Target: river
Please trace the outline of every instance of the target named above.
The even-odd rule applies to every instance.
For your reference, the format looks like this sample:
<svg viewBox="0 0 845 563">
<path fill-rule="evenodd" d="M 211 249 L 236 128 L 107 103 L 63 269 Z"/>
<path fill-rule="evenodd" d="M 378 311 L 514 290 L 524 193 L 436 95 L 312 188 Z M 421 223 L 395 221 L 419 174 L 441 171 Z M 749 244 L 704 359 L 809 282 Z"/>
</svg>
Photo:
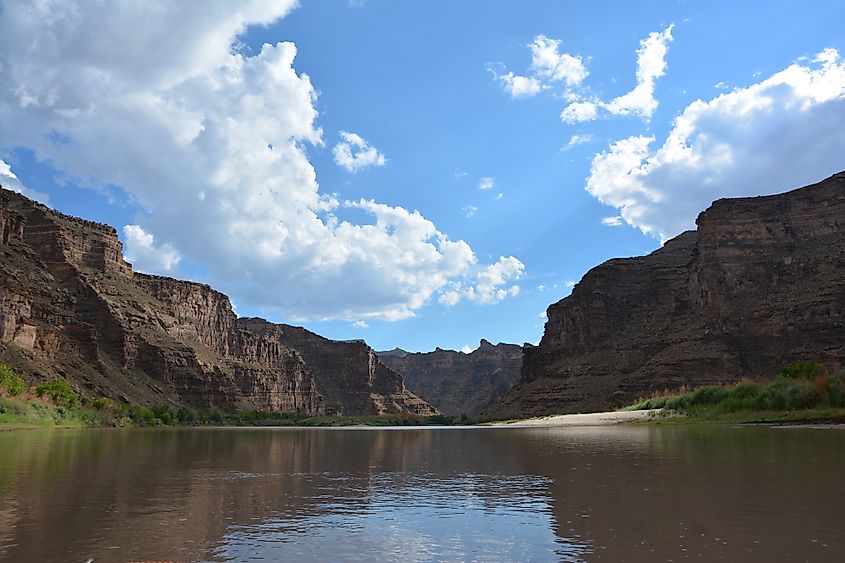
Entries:
<svg viewBox="0 0 845 563">
<path fill-rule="evenodd" d="M 258 429 L 97 429 L 0 432 L 0 561 L 32 562 L 193 561 L 736 561 L 845 561 L 845 431 L 837 429 L 702 426 L 622 426 L 588 428 Z"/>
</svg>

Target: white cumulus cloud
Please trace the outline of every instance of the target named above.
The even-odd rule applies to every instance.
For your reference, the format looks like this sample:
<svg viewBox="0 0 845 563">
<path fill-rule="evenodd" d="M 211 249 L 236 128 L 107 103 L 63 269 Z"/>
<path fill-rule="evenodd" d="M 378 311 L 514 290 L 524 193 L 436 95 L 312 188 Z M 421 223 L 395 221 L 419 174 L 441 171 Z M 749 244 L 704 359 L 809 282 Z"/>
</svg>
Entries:
<svg viewBox="0 0 845 563">
<path fill-rule="evenodd" d="M 534 96 L 546 87 L 537 78 L 530 76 L 525 76 L 515 75 L 512 71 L 497 77 L 503 83 L 505 90 L 514 98 L 524 98 Z"/>
<path fill-rule="evenodd" d="M 569 104 L 560 114 L 560 119 L 566 123 L 571 124 L 595 120 L 598 114 L 599 103 L 592 101 L 576 101 Z"/>
<path fill-rule="evenodd" d="M 317 94 L 308 76 L 293 68 L 297 47 L 289 41 L 263 45 L 255 54 L 241 51 L 238 36 L 249 26 L 270 24 L 286 14 L 296 3 L 292 0 L 173 2 L 165 1 L 82 3 L 47 0 L 35 3 L 19 1 L 4 2 L 0 19 L 0 147 L 30 149 L 36 157 L 88 186 L 119 185 L 143 210 L 134 219 L 136 229 L 124 230 L 128 254 L 141 264 L 148 259 L 153 271 L 173 268 L 177 256 L 205 266 L 214 284 L 244 304 L 295 319 L 403 319 L 453 283 L 473 283 L 480 264 L 467 242 L 451 239 L 419 213 L 369 200 L 342 202 L 321 192 L 306 148 L 324 144 L 315 103 Z M 344 213 L 352 211 L 365 219 L 344 220 Z M 142 252 L 156 248 L 158 263 Z"/>
<path fill-rule="evenodd" d="M 444 305 L 448 307 L 454 306 L 460 302 L 462 298 L 462 294 L 460 290 L 460 285 L 456 283 L 453 288 L 441 294 L 439 298 L 439 302 Z"/>
<path fill-rule="evenodd" d="M 181 259 L 179 253 L 169 244 L 156 245 L 154 235 L 145 232 L 143 228 L 137 225 L 125 225 L 123 230 L 125 245 L 125 259 L 133 264 L 133 268 L 140 271 L 155 272 L 169 272 L 178 265 Z"/>
<path fill-rule="evenodd" d="M 439 301 L 446 306 L 452 306 L 464 300 L 484 304 L 490 304 L 499 302 L 507 298 L 518 295 L 520 287 L 512 282 L 518 280 L 524 272 L 525 265 L 513 256 L 501 257 L 497 262 L 478 271 L 473 283 L 460 282 L 452 282 L 445 291 L 440 294 Z"/>
<path fill-rule="evenodd" d="M 561 40 L 548 38 L 544 35 L 537 35 L 529 46 L 532 60 L 529 70 L 530 75 L 518 75 L 510 71 L 500 75 L 492 66 L 488 65 L 488 70 L 493 74 L 494 78 L 502 83 L 505 91 L 513 98 L 524 98 L 531 97 L 551 87 L 551 83 L 560 82 L 564 84 L 567 92 L 580 84 L 588 76 L 588 72 L 581 57 L 560 51 Z"/>
<path fill-rule="evenodd" d="M 658 102 L 654 95 L 656 80 L 665 75 L 667 64 L 665 60 L 668 50 L 668 43 L 673 40 L 672 33 L 674 26 L 671 25 L 661 32 L 653 32 L 646 38 L 641 41 L 637 54 L 636 86 L 625 94 L 617 97 L 608 102 L 604 102 L 596 98 L 585 99 L 573 93 L 569 96 L 571 103 L 564 108 L 560 115 L 562 121 L 569 124 L 592 121 L 598 117 L 600 109 L 614 115 L 635 115 L 649 119 L 658 106 Z"/>
<path fill-rule="evenodd" d="M 495 184 L 495 179 L 491 177 L 483 177 L 479 182 L 479 186 L 478 186 L 480 190 L 488 190 L 493 188 Z"/>
<path fill-rule="evenodd" d="M 354 173 L 362 169 L 374 166 L 384 166 L 386 163 L 386 157 L 360 136 L 356 134 L 342 131 L 340 134 L 342 140 L 335 145 L 333 152 L 335 163 L 342 167 L 348 171 Z"/>
<path fill-rule="evenodd" d="M 834 49 L 826 49 L 811 62 L 793 65 L 760 82 L 722 94 L 708 101 L 697 100 L 688 106 L 674 122 L 671 132 L 659 147 L 653 149 L 654 137 L 635 136 L 617 141 L 606 151 L 594 157 L 586 189 L 603 203 L 615 207 L 624 221 L 646 233 L 664 240 L 694 226 L 695 216 L 717 198 L 772 194 L 811 183 L 845 168 L 845 66 Z"/>
<path fill-rule="evenodd" d="M 563 84 L 563 94 L 569 103 L 560 114 L 560 120 L 569 124 L 591 121 L 597 119 L 601 112 L 614 115 L 635 115 L 649 120 L 659 104 L 655 96 L 655 86 L 658 79 L 665 75 L 667 67 L 666 58 L 669 43 L 673 40 L 674 23 L 662 31 L 651 33 L 641 41 L 636 53 L 636 84 L 630 91 L 606 102 L 593 95 L 585 95 L 582 85 L 589 74 L 583 58 L 579 56 L 561 52 L 561 41 L 538 34 L 529 46 L 532 56 L 529 75 L 520 76 L 510 72 L 501 75 L 488 66 L 494 77 L 503 83 L 505 89 L 513 98 L 523 98 L 533 96 L 557 83 Z"/>
<path fill-rule="evenodd" d="M 517 280 L 524 272 L 524 264 L 514 257 L 500 257 L 499 261 L 485 268 L 478 274 L 473 299 L 483 303 L 491 303 L 499 301 L 507 297 L 517 295 L 520 288 L 516 285 L 505 287 L 511 280 Z"/>
<path fill-rule="evenodd" d="M 537 75 L 555 81 L 563 81 L 568 87 L 579 85 L 587 76 L 588 72 L 581 57 L 559 52 L 561 41 L 549 38 L 544 35 L 537 35 L 529 47 L 532 54 L 532 62 L 531 66 Z"/>
<path fill-rule="evenodd" d="M 672 31 L 674 26 L 670 25 L 662 32 L 653 32 L 645 39 L 641 41 L 637 54 L 636 86 L 629 92 L 612 100 L 602 106 L 611 113 L 617 115 L 626 115 L 633 114 L 649 119 L 659 104 L 654 96 L 655 84 L 657 79 L 665 75 L 667 65 L 665 58 L 668 51 L 668 43 L 672 41 Z"/>
</svg>

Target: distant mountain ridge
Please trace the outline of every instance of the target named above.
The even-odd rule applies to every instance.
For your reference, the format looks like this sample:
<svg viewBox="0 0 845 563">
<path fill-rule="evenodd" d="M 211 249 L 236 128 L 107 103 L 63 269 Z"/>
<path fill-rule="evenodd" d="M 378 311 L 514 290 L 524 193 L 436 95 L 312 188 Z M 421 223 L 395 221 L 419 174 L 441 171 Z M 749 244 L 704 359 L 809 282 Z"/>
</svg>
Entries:
<svg viewBox="0 0 845 563">
<path fill-rule="evenodd" d="M 378 357 L 390 356 L 399 357 L 403 357 L 407 356 L 410 352 L 404 350 L 398 347 L 394 348 L 395 349 L 384 351 L 377 351 Z"/>
<path fill-rule="evenodd" d="M 298 327 L 236 317 L 228 297 L 205 284 L 137 273 L 123 260 L 121 244 L 113 227 L 61 214 L 6 189 L 0 191 L 0 362 L 7 363 L 31 381 L 63 377 L 89 396 L 103 396 L 143 404 L 169 404 L 228 410 L 256 409 L 313 414 L 365 415 L 395 413 L 433 414 L 437 411 L 407 390 L 401 377 L 380 362 L 374 351 L 363 342 L 335 342 Z"/>
<path fill-rule="evenodd" d="M 816 184 L 779 195 L 717 200 L 697 218 L 697 230 L 678 235 L 649 256 L 610 260 L 590 270 L 575 287 L 570 296 L 550 306 L 544 334 L 538 347 L 526 348 L 520 382 L 490 412 L 497 417 L 528 416 L 606 410 L 664 390 L 734 382 L 743 377 L 772 377 L 783 363 L 800 360 L 819 362 L 836 371 L 845 369 L 845 171 Z"/>
<path fill-rule="evenodd" d="M 501 343 L 494 345 L 482 338 L 479 348 L 469 353 L 460 352 L 438 348 L 429 353 L 410 353 L 398 348 L 378 353 L 382 362 L 402 375 L 409 389 L 445 414 L 477 416 L 490 407 L 518 381 L 522 362 L 522 346 Z"/>
</svg>

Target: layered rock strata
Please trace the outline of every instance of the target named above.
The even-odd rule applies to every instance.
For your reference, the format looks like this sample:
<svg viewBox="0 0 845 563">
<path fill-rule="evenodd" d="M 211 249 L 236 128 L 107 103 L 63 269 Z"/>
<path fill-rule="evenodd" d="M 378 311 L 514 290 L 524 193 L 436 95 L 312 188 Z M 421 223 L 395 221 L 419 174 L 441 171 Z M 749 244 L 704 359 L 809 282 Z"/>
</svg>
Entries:
<svg viewBox="0 0 845 563">
<path fill-rule="evenodd" d="M 649 256 L 611 260 L 589 271 L 568 297 L 550 306 L 544 335 L 538 347 L 526 349 L 520 383 L 490 411 L 495 416 L 506 417 L 599 411 L 626 404 L 653 393 L 703 385 L 731 383 L 743 378 L 767 378 L 775 375 L 782 364 L 793 361 L 818 361 L 834 371 L 845 369 L 845 172 L 818 183 L 780 195 L 718 200 L 697 218 L 697 230 L 683 233 Z"/>
<path fill-rule="evenodd" d="M 355 415 L 395 413 L 433 414 L 435 409 L 406 390 L 401 377 L 380 363 L 368 345 L 329 341 L 303 329 L 236 317 L 228 297 L 206 285 L 138 273 L 123 259 L 121 244 L 113 227 L 64 215 L 10 191 L 0 190 L 0 359 L 33 381 L 63 376 L 85 394 L 115 398 L 142 404 L 165 403 L 226 410 L 255 409 L 289 412 Z"/>
<path fill-rule="evenodd" d="M 432 352 L 424 353 L 409 353 L 399 349 L 378 353 L 382 362 L 403 376 L 407 386 L 416 394 L 446 414 L 477 416 L 490 407 L 500 398 L 519 380 L 523 354 L 522 347 L 510 344 L 492 344 L 482 338 L 479 348 L 468 354 L 439 348 Z"/>
</svg>

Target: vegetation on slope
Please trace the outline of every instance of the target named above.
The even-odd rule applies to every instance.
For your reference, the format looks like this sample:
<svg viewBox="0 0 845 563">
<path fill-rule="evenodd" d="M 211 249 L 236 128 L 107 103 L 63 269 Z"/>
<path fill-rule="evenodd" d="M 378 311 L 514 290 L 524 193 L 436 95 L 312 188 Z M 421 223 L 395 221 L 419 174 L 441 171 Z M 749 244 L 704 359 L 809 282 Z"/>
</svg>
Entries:
<svg viewBox="0 0 845 563">
<path fill-rule="evenodd" d="M 282 413 L 257 410 L 226 414 L 216 410 L 191 409 L 185 406 L 176 408 L 166 405 L 144 406 L 103 398 L 90 399 L 80 395 L 63 379 L 57 379 L 29 388 L 21 377 L 0 363 L 0 426 L 16 428 L 43 427 L 120 426 L 194 426 L 198 425 L 233 426 L 310 426 L 316 427 L 361 425 L 376 426 L 410 426 L 464 424 L 471 422 L 466 417 L 453 419 L 442 415 L 428 416 L 398 415 L 368 416 L 311 416 L 300 413 Z"/>
<path fill-rule="evenodd" d="M 77 395 L 66 381 L 57 379 L 47 383 L 41 383 L 30 390 L 22 378 L 5 365 L 0 364 L 0 425 L 18 427 L 63 426 L 88 426 L 105 424 L 106 420 L 102 415 L 83 406 Z"/>
<path fill-rule="evenodd" d="M 798 362 L 782 366 L 779 377 L 767 383 L 745 380 L 730 386 L 705 386 L 692 391 L 678 394 L 653 397 L 631 406 L 625 410 L 662 409 L 667 416 L 655 418 L 656 421 L 703 422 L 787 422 L 794 421 L 845 422 L 845 374 L 832 375 L 821 365 L 809 362 Z"/>
</svg>

